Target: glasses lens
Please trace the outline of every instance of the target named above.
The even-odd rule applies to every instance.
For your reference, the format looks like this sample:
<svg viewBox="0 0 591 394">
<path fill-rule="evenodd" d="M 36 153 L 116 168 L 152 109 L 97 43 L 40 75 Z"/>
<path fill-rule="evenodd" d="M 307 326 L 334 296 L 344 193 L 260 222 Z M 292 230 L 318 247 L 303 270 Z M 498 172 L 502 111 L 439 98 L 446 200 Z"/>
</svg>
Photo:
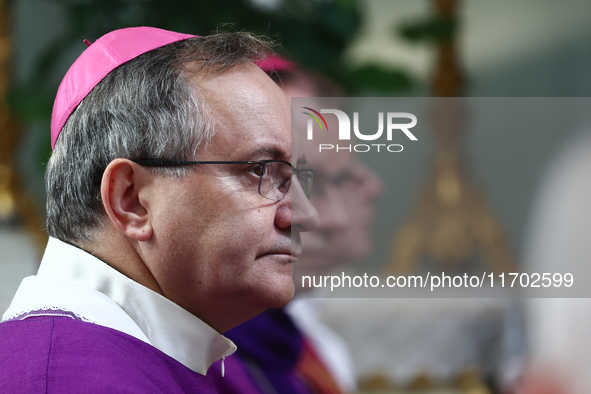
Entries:
<svg viewBox="0 0 591 394">
<path fill-rule="evenodd" d="M 271 200 L 276 201 L 283 199 L 289 190 L 293 173 L 293 169 L 290 164 L 282 162 L 270 162 L 265 164 L 260 181 L 259 189 L 259 193 L 264 197 Z M 298 180 L 307 198 L 310 198 L 314 176 L 313 170 L 296 170 L 298 174 Z"/>
<path fill-rule="evenodd" d="M 260 181 L 259 192 L 262 196 L 271 200 L 276 201 L 283 199 L 289 189 L 291 180 L 292 172 L 291 165 L 280 162 L 270 162 L 265 164 Z"/>
</svg>

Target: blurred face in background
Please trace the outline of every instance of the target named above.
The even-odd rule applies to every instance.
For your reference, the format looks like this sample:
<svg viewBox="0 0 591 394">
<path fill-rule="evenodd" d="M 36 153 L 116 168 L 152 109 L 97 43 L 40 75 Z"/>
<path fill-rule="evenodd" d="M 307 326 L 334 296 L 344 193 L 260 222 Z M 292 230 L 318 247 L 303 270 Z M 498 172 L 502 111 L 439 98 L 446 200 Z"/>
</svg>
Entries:
<svg viewBox="0 0 591 394">
<path fill-rule="evenodd" d="M 375 216 L 375 203 L 383 192 L 383 183 L 355 154 L 345 151 L 323 151 L 322 153 L 314 152 L 306 153 L 310 169 L 314 169 L 316 176 L 311 201 L 319 213 L 320 223 L 316 230 L 307 234 L 302 234 L 303 252 L 296 268 L 297 275 L 323 275 L 335 268 L 360 262 L 369 257 L 374 248 L 373 235 L 373 228 Z M 296 280 L 296 285 L 301 281 Z"/>
<path fill-rule="evenodd" d="M 375 213 L 374 208 L 376 201 L 383 192 L 383 182 L 359 159 L 357 154 L 346 151 L 328 151 L 318 152 L 318 143 L 334 143 L 326 133 L 316 133 L 314 137 L 314 147 L 305 146 L 308 167 L 314 170 L 316 175 L 311 199 L 312 203 L 319 213 L 320 221 L 319 227 L 313 232 L 302 234 L 303 252 L 295 269 L 296 277 L 294 281 L 297 287 L 301 284 L 300 275 L 323 275 L 337 267 L 357 263 L 367 258 L 373 250 L 373 229 Z M 289 97 L 313 97 L 318 95 L 318 91 L 310 80 L 301 75 L 282 85 L 283 91 Z M 329 129 L 337 128 L 336 117 L 326 116 Z"/>
</svg>

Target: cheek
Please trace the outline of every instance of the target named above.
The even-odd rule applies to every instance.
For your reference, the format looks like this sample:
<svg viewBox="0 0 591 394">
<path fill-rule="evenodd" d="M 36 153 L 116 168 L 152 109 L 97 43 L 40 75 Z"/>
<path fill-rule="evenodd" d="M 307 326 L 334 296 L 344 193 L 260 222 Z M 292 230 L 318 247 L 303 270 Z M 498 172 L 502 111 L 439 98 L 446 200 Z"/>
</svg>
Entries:
<svg viewBox="0 0 591 394">
<path fill-rule="evenodd" d="M 247 294 L 253 291 L 253 286 L 260 287 L 261 281 L 272 282 L 277 279 L 270 277 L 277 274 L 254 259 L 269 251 L 277 242 L 279 235 L 275 227 L 276 205 L 265 205 L 259 195 L 236 190 L 223 184 L 223 180 L 214 179 L 207 185 L 179 188 L 175 191 L 169 191 L 161 196 L 161 206 L 153 213 L 154 233 L 154 242 L 160 253 L 152 267 L 166 296 L 178 304 L 190 310 L 196 308 L 202 300 L 212 295 Z M 270 287 L 280 285 L 269 283 Z M 283 279 L 282 288 L 286 287 Z"/>
<path fill-rule="evenodd" d="M 223 208 L 223 202 L 205 187 L 199 187 L 185 182 L 174 189 L 171 188 L 161 194 L 159 204 L 152 211 L 153 237 L 152 241 L 159 255 L 154 267 L 166 287 L 173 289 L 177 289 L 201 282 L 204 275 L 203 270 L 208 267 L 203 264 L 196 264 L 197 261 L 208 261 L 211 257 L 213 242 L 216 238 L 216 219 Z"/>
<path fill-rule="evenodd" d="M 197 226 L 192 234 L 187 234 L 187 238 L 191 238 L 194 245 L 196 264 L 204 265 L 205 273 L 212 281 L 227 282 L 251 268 L 256 257 L 275 242 L 273 218 L 274 216 L 270 209 L 261 209 L 239 193 L 232 196 L 218 197 L 215 203 L 215 209 L 204 209 L 201 222 Z"/>
<path fill-rule="evenodd" d="M 271 263 L 260 257 L 276 244 L 277 239 L 272 222 L 273 218 L 269 210 L 255 209 L 238 210 L 237 215 L 225 218 L 220 224 L 226 237 L 223 241 L 220 237 L 215 240 L 216 254 L 211 256 L 212 265 L 208 271 L 211 281 L 219 293 L 232 292 L 246 295 L 251 292 L 253 285 L 257 287 L 265 286 L 264 282 L 273 276 L 274 269 Z"/>
<path fill-rule="evenodd" d="M 233 266 L 235 270 L 245 270 L 249 268 L 245 261 L 251 262 L 270 245 L 274 243 L 275 239 L 273 221 L 273 216 L 270 212 L 256 208 L 234 207 L 231 212 L 225 211 L 215 218 L 215 222 L 210 227 L 211 232 L 208 237 L 215 246 L 216 253 L 224 260 L 226 265 Z"/>
</svg>

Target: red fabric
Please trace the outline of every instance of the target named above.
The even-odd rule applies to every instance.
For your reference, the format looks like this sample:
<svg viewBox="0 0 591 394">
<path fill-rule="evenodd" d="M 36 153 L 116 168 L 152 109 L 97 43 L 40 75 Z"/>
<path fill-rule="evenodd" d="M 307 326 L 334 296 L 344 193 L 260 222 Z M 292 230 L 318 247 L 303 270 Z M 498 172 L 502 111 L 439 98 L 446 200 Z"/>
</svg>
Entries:
<svg viewBox="0 0 591 394">
<path fill-rule="evenodd" d="M 343 394 L 329 371 L 320 359 L 312 347 L 308 340 L 304 339 L 301 354 L 295 369 L 296 373 L 303 380 L 313 393 L 318 394 Z"/>
</svg>

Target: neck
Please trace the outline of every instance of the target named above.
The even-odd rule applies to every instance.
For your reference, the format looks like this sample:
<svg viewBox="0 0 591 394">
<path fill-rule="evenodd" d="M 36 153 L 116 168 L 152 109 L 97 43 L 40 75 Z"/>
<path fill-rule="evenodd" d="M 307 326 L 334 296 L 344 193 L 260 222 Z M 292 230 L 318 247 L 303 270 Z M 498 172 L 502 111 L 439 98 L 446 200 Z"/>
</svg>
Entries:
<svg viewBox="0 0 591 394">
<path fill-rule="evenodd" d="M 136 282 L 162 295 L 164 295 L 156 280 L 145 263 L 136 246 L 133 242 L 118 231 L 112 231 L 104 228 L 96 234 L 93 242 L 77 242 L 76 245 L 91 254 L 103 261 L 110 266 Z"/>
</svg>

